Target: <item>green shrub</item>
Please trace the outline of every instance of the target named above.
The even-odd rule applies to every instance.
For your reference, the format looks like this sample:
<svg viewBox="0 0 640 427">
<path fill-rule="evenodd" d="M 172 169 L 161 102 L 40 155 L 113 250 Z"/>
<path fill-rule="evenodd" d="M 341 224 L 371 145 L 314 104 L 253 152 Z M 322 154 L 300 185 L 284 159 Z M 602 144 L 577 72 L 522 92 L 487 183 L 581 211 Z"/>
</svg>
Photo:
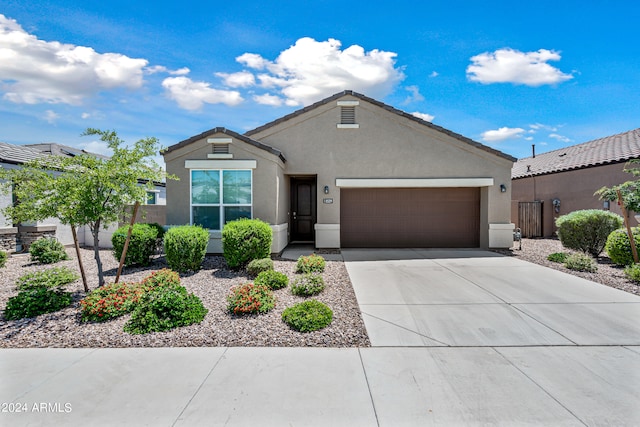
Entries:
<svg viewBox="0 0 640 427">
<path fill-rule="evenodd" d="M 579 271 L 590 272 L 597 272 L 597 265 L 594 259 L 590 256 L 584 253 L 575 253 L 568 256 L 564 264 L 568 269 Z"/>
<path fill-rule="evenodd" d="M 72 304 L 72 297 L 69 292 L 65 292 L 59 289 L 52 289 L 42 286 L 38 286 L 20 292 L 15 296 L 8 299 L 6 306 L 4 316 L 6 320 L 14 320 L 33 317 L 46 313 L 58 311 Z"/>
<path fill-rule="evenodd" d="M 568 257 L 568 253 L 564 252 L 559 252 L 557 253 L 553 253 L 547 256 L 547 260 L 558 263 L 564 263 Z"/>
<path fill-rule="evenodd" d="M 308 256 L 300 256 L 297 261 L 296 270 L 297 273 L 302 273 L 323 272 L 325 268 L 325 261 L 323 257 L 316 254 L 312 254 Z"/>
<path fill-rule="evenodd" d="M 175 272 L 169 269 L 165 268 L 154 272 L 149 275 L 142 280 L 140 284 L 142 288 L 146 291 L 152 290 L 160 287 L 179 286 L 180 284 L 180 278 L 177 272 Z"/>
<path fill-rule="evenodd" d="M 319 330 L 329 325 L 333 319 L 333 312 L 328 306 L 316 300 L 309 300 L 297 304 L 284 310 L 282 314 L 282 320 L 292 328 L 300 332 L 307 332 Z"/>
<path fill-rule="evenodd" d="M 640 282 L 640 264 L 633 264 L 625 267 L 624 272 L 627 278 L 632 281 L 636 282 Z"/>
<path fill-rule="evenodd" d="M 165 232 L 166 232 L 164 226 L 163 226 L 158 223 L 149 223 L 146 225 L 148 225 L 153 228 L 157 231 L 156 244 L 156 250 L 158 253 L 162 253 L 162 248 L 164 236 Z"/>
<path fill-rule="evenodd" d="M 103 322 L 123 315 L 132 311 L 136 303 L 138 302 L 144 291 L 138 284 L 114 283 L 97 288 L 80 301 L 81 309 L 81 321 L 88 321 Z"/>
<path fill-rule="evenodd" d="M 138 265 L 146 266 L 150 264 L 152 255 L 155 253 L 157 244 L 157 229 L 147 224 L 134 224 L 128 246 L 124 264 L 125 266 Z M 120 261 L 129 229 L 129 225 L 118 228 L 112 235 L 113 252 L 115 259 Z"/>
<path fill-rule="evenodd" d="M 165 331 L 178 327 L 199 323 L 204 319 L 208 311 L 196 295 L 188 293 L 186 287 L 179 286 L 167 286 L 159 287 L 143 295 L 133 311 L 131 317 L 124 327 L 124 331 L 133 334 L 141 334 Z"/>
<path fill-rule="evenodd" d="M 170 268 L 178 272 L 196 271 L 200 269 L 206 255 L 207 246 L 209 241 L 209 232 L 200 226 L 192 225 L 187 225 L 170 228 L 164 235 L 164 246 L 167 262 Z"/>
<path fill-rule="evenodd" d="M 228 222 L 224 227 L 222 231 L 222 235 L 223 255 L 230 268 L 238 268 L 244 266 L 253 260 L 269 257 L 271 251 L 272 237 L 272 231 L 270 225 L 258 219 L 250 219 L 242 218 L 237 220 Z"/>
<path fill-rule="evenodd" d="M 275 290 L 287 287 L 289 282 L 289 280 L 286 274 L 272 270 L 262 271 L 264 272 L 259 273 L 255 280 L 255 285 L 262 285 L 266 286 L 270 289 Z"/>
<path fill-rule="evenodd" d="M 228 311 L 234 314 L 265 313 L 273 309 L 276 301 L 272 291 L 267 286 L 249 283 L 232 287 L 227 297 L 228 307 Z"/>
<path fill-rule="evenodd" d="M 35 241 L 30 245 L 29 250 L 31 260 L 43 264 L 50 264 L 69 259 L 64 247 L 56 238 L 50 237 L 45 237 Z"/>
<path fill-rule="evenodd" d="M 619 229 L 614 231 L 609 235 L 605 246 L 605 250 L 612 262 L 621 266 L 630 265 L 634 263 L 630 241 L 626 229 Z M 640 254 L 640 228 L 631 228 L 638 254 Z"/>
<path fill-rule="evenodd" d="M 271 258 L 262 258 L 260 259 L 255 259 L 249 262 L 247 266 L 247 272 L 254 277 L 258 275 L 262 272 L 273 270 L 274 264 Z"/>
<path fill-rule="evenodd" d="M 323 291 L 325 287 L 324 279 L 320 275 L 311 273 L 307 273 L 302 275 L 298 275 L 291 283 L 291 290 L 294 295 L 303 296 L 310 296 L 315 295 Z"/>
<path fill-rule="evenodd" d="M 564 247 L 588 253 L 595 257 L 599 256 L 605 246 L 607 238 L 611 232 L 621 227 L 623 222 L 622 217 L 612 212 L 593 209 L 591 210 L 578 210 L 565 215 L 560 216 L 556 221 L 558 236 Z"/>
<path fill-rule="evenodd" d="M 18 290 L 25 290 L 37 287 L 54 288 L 61 287 L 73 282 L 81 277 L 74 271 L 66 267 L 53 267 L 42 271 L 27 273 L 19 277 L 16 282 L 16 286 Z"/>
<path fill-rule="evenodd" d="M 151 274 L 138 283 L 115 283 L 106 285 L 96 289 L 89 294 L 80 302 L 81 308 L 81 317 L 82 321 L 90 321 L 103 322 L 123 315 L 133 311 L 141 299 L 143 295 L 160 288 L 180 286 L 180 279 L 177 273 L 168 269 L 161 269 Z"/>
<path fill-rule="evenodd" d="M 7 259 L 8 259 L 8 253 L 0 250 L 0 268 L 1 268 L 5 267 Z"/>
</svg>

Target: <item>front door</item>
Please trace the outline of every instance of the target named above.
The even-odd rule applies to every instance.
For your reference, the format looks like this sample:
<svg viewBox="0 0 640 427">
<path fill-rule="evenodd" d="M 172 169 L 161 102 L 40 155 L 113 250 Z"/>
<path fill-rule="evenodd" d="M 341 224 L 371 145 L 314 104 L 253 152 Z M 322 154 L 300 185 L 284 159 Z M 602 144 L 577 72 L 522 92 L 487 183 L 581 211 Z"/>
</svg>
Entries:
<svg viewBox="0 0 640 427">
<path fill-rule="evenodd" d="M 293 242 L 315 242 L 316 204 L 317 195 L 316 194 L 316 177 L 291 177 L 291 229 L 290 240 Z"/>
</svg>

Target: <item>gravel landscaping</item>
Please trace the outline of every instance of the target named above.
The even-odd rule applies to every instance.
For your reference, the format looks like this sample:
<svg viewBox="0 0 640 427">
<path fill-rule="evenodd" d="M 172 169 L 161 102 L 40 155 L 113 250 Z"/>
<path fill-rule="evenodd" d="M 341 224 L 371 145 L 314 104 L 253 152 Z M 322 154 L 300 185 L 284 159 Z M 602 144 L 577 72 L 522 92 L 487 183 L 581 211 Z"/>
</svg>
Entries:
<svg viewBox="0 0 640 427">
<path fill-rule="evenodd" d="M 554 262 L 547 260 L 547 256 L 553 253 L 562 252 L 573 253 L 574 251 L 564 248 L 558 239 L 552 238 L 539 239 L 522 239 L 522 250 L 518 250 L 519 245 L 516 244 L 516 248 L 509 250 L 496 250 L 496 252 L 555 269 L 621 290 L 640 296 L 640 285 L 627 279 L 624 273 L 624 268 L 614 265 L 604 252 L 597 260 L 598 269 L 595 273 L 577 271 L 566 268 L 563 264 Z"/>
<path fill-rule="evenodd" d="M 237 316 L 228 313 L 226 299 L 231 287 L 252 281 L 245 271 L 229 271 L 223 257 L 208 255 L 201 270 L 194 274 L 181 275 L 181 284 L 200 298 L 209 311 L 202 323 L 172 330 L 167 332 L 133 335 L 124 332 L 123 327 L 130 315 L 102 323 L 81 322 L 79 301 L 85 296 L 80 279 L 66 288 L 75 294 L 72 306 L 58 312 L 46 314 L 33 318 L 11 321 L 0 319 L 0 347 L 9 348 L 32 347 L 170 347 L 205 346 L 261 346 L 368 347 L 370 344 L 349 277 L 343 262 L 327 261 L 323 277 L 327 288 L 314 298 L 327 304 L 333 311 L 333 321 L 327 328 L 314 332 L 302 333 L 289 328 L 281 319 L 284 309 L 309 298 L 293 296 L 289 287 L 274 291 L 277 298 L 276 308 L 267 314 Z M 598 271 L 594 273 L 580 272 L 568 269 L 563 264 L 547 261 L 547 255 L 557 252 L 568 252 L 557 239 L 522 239 L 522 249 L 500 250 L 496 252 L 555 269 L 640 296 L 640 286 L 626 278 L 623 268 L 613 265 L 606 254 L 598 258 Z M 0 306 L 3 310 L 9 298 L 17 294 L 15 283 L 18 278 L 28 272 L 63 266 L 78 270 L 74 250 L 66 249 L 72 259 L 51 265 L 32 264 L 29 255 L 13 255 L 7 261 L 6 267 L 0 270 Z M 167 267 L 164 257 L 157 257 L 150 267 L 125 269 L 120 282 L 137 282 L 156 270 Z M 90 289 L 97 288 L 97 271 L 92 249 L 81 249 Z M 118 264 L 110 250 L 100 250 L 108 283 L 114 281 Z M 295 275 L 295 261 L 278 258 L 274 260 L 275 270 L 285 273 L 291 280 Z"/>
<path fill-rule="evenodd" d="M 201 270 L 194 274 L 181 276 L 181 284 L 200 298 L 209 311 L 202 323 L 172 330 L 167 332 L 133 335 L 123 332 L 123 327 L 131 314 L 103 323 L 80 322 L 80 301 L 84 295 L 81 279 L 67 286 L 67 290 L 74 292 L 74 303 L 66 309 L 32 318 L 13 321 L 0 320 L 0 347 L 9 348 L 32 347 L 167 347 L 212 346 L 261 346 L 368 347 L 370 344 L 349 277 L 343 262 L 327 261 L 323 277 L 326 284 L 325 290 L 314 298 L 328 305 L 333 311 L 333 322 L 327 327 L 318 331 L 302 333 L 289 328 L 281 319 L 283 309 L 310 298 L 293 296 L 289 288 L 274 291 L 277 299 L 276 308 L 267 314 L 235 316 L 228 313 L 226 298 L 231 287 L 252 281 L 244 272 L 229 271 L 223 257 L 207 256 Z M 67 266 L 79 272 L 74 250 L 66 249 L 72 259 L 51 265 L 32 264 L 28 255 L 13 255 L 7 261 L 6 267 L 0 270 L 0 306 L 3 310 L 9 298 L 17 294 L 15 286 L 16 279 L 27 272 L 41 270 L 54 266 Z M 158 257 L 150 267 L 125 269 L 120 282 L 137 282 L 156 270 L 167 267 L 163 257 Z M 97 269 L 92 249 L 81 249 L 90 289 L 97 288 Z M 114 281 L 118 265 L 110 250 L 100 250 L 108 284 Z M 275 269 L 288 275 L 291 280 L 295 275 L 296 261 L 274 259 Z"/>
</svg>

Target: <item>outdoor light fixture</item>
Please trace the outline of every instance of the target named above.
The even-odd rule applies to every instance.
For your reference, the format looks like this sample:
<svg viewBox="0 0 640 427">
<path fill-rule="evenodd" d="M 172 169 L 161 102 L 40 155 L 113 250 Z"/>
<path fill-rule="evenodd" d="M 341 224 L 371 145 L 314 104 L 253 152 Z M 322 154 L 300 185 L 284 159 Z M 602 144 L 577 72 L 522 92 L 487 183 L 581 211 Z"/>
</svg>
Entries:
<svg viewBox="0 0 640 427">
<path fill-rule="evenodd" d="M 503 193 L 507 191 L 506 185 L 505 184 L 501 184 L 500 187 L 500 191 Z"/>
<path fill-rule="evenodd" d="M 606 210 L 610 210 L 610 201 L 606 200 L 603 203 L 603 209 Z"/>
<path fill-rule="evenodd" d="M 325 186 L 324 187 L 324 194 L 329 194 L 329 186 L 327 185 Z"/>
</svg>

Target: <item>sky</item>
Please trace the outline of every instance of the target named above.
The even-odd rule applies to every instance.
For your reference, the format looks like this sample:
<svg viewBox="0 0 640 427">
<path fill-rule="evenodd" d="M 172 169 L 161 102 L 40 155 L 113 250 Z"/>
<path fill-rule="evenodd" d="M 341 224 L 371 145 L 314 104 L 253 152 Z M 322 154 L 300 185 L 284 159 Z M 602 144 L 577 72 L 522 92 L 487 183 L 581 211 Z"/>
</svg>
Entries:
<svg viewBox="0 0 640 427">
<path fill-rule="evenodd" d="M 115 0 L 96 2 L 72 0 L 0 1 L 0 141 L 15 144 L 54 142 L 108 155 L 104 142 L 81 135 L 88 127 L 114 131 L 129 144 L 146 137 L 157 137 L 164 148 L 219 125 L 241 134 L 343 90 L 353 90 L 518 158 L 530 156 L 534 143 L 537 154 L 640 128 L 640 4 L 636 1 L 455 1 L 278 1 L 158 1 Z"/>
</svg>

